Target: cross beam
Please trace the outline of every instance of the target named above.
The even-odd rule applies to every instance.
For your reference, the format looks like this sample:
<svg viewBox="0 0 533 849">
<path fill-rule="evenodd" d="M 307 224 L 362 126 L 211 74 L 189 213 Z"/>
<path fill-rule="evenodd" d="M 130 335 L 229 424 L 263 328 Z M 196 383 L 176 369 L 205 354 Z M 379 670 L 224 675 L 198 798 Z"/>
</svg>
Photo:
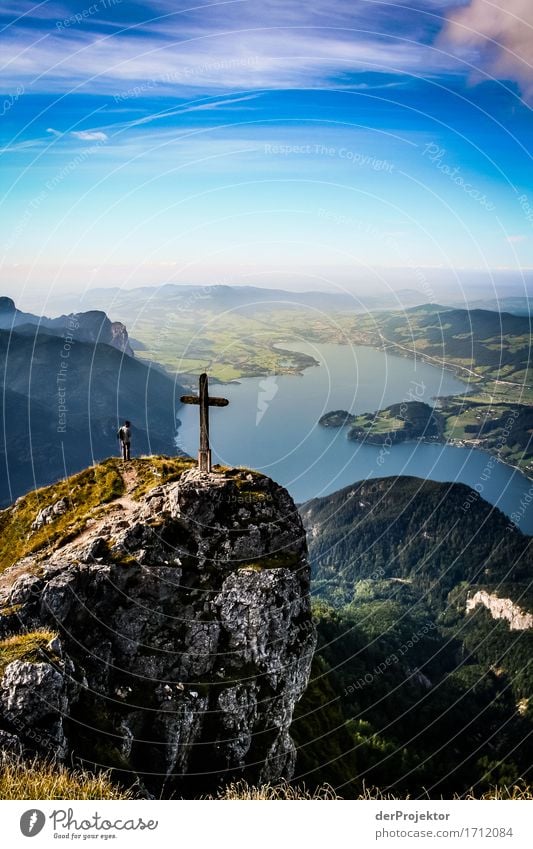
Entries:
<svg viewBox="0 0 533 849">
<path fill-rule="evenodd" d="M 199 376 L 199 396 L 181 396 L 181 403 L 200 405 L 200 446 L 198 454 L 198 470 L 205 472 L 211 472 L 211 452 L 209 444 L 209 406 L 226 406 L 230 403 L 227 399 L 223 398 L 209 396 L 208 385 L 208 375 L 204 373 Z"/>
</svg>

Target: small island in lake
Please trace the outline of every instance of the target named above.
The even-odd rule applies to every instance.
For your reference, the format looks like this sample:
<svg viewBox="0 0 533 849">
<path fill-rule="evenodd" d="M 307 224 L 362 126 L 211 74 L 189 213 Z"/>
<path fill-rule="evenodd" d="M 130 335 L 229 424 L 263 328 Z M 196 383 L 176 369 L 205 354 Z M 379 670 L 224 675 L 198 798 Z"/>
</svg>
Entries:
<svg viewBox="0 0 533 849">
<path fill-rule="evenodd" d="M 342 410 L 333 411 L 322 416 L 318 423 L 325 427 L 342 427 L 349 426 L 348 438 L 357 441 L 366 441 L 373 444 L 397 443 L 422 438 L 438 440 L 442 435 L 442 425 L 441 416 L 431 407 L 423 402 L 415 401 L 408 401 L 400 403 L 396 403 L 376 412 L 354 415 Z"/>
<path fill-rule="evenodd" d="M 322 416 L 318 423 L 325 427 L 349 427 L 347 435 L 350 440 L 366 441 L 370 444 L 393 444 L 421 438 L 445 443 L 459 447 L 471 447 L 485 450 L 496 456 L 499 460 L 520 469 L 525 474 L 531 476 L 533 472 L 533 445 L 531 437 L 533 430 L 533 409 L 530 405 L 489 403 L 485 397 L 470 395 L 464 397 L 454 396 L 438 399 L 438 410 L 420 401 L 406 401 L 392 405 L 376 412 L 355 415 L 343 410 L 331 411 Z"/>
</svg>

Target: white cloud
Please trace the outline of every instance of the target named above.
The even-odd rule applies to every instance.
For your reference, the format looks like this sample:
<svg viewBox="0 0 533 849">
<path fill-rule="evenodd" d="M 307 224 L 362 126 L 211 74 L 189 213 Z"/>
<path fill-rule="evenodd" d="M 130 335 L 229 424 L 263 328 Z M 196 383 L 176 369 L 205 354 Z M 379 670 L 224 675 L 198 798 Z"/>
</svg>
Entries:
<svg viewBox="0 0 533 849">
<path fill-rule="evenodd" d="M 495 78 L 514 81 L 518 83 L 525 97 L 529 100 L 533 99 L 533 0 L 472 0 L 469 6 L 455 11 L 451 14 L 444 35 L 447 40 L 460 47 L 473 48 L 477 51 L 480 67 Z"/>
<path fill-rule="evenodd" d="M 53 135 L 56 139 L 65 136 L 69 136 L 84 141 L 107 141 L 109 137 L 106 133 L 100 130 L 80 131 L 72 131 L 67 133 L 59 131 L 49 126 L 46 131 L 47 133 Z"/>
<path fill-rule="evenodd" d="M 70 133 L 70 135 L 80 140 L 85 141 L 107 141 L 108 137 L 105 132 L 99 131 L 74 131 Z"/>
</svg>

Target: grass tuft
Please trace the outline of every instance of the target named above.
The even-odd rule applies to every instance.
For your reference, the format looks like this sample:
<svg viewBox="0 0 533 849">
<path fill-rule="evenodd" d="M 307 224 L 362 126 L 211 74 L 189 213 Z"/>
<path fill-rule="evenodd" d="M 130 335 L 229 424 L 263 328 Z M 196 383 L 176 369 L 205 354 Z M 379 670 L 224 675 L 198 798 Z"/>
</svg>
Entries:
<svg viewBox="0 0 533 849">
<path fill-rule="evenodd" d="M 266 800 L 274 801 L 285 800 L 289 801 L 304 800 L 339 800 L 343 799 L 332 786 L 325 784 L 313 790 L 284 783 L 279 785 L 264 784 L 257 786 L 250 786 L 245 780 L 232 783 L 221 789 L 216 796 L 208 796 L 203 798 L 222 800 Z M 521 781 L 514 785 L 507 787 L 494 786 L 482 794 L 476 793 L 472 790 L 468 793 L 462 796 L 455 794 L 454 799 L 483 800 L 533 800 L 533 790 L 525 781 Z M 412 798 L 408 795 L 400 797 L 391 793 L 385 792 L 376 787 L 363 785 L 361 793 L 357 796 L 357 800 L 402 800 Z M 428 799 L 433 798 L 428 795 L 423 797 Z"/>
<path fill-rule="evenodd" d="M 533 788 L 526 783 L 522 778 L 515 784 L 511 786 L 493 786 L 487 791 L 480 795 L 475 793 L 474 791 L 470 791 L 466 794 L 457 798 L 472 800 L 476 799 L 487 800 L 533 800 Z"/>
<path fill-rule="evenodd" d="M 137 500 L 154 488 L 159 485 L 173 482 L 179 479 L 184 472 L 194 467 L 196 463 L 192 459 L 183 457 L 151 456 L 136 459 L 132 462 L 136 477 L 135 485 L 131 491 L 131 496 Z"/>
<path fill-rule="evenodd" d="M 297 787 L 284 783 L 279 785 L 263 784 L 256 786 L 250 786 L 245 780 L 230 783 L 215 796 L 207 796 L 202 798 L 222 800 L 286 800 L 290 801 L 301 800 L 335 800 L 341 798 L 332 787 L 326 784 L 312 791 L 308 790 L 304 787 Z"/>
<path fill-rule="evenodd" d="M 94 774 L 84 770 L 70 770 L 61 765 L 35 759 L 29 762 L 13 756 L 4 755 L 0 762 L 0 799 L 5 800 L 100 800 L 131 799 L 135 798 L 133 791 L 120 789 L 111 782 L 109 773 Z"/>
<path fill-rule="evenodd" d="M 2 676 L 7 666 L 11 663 L 17 660 L 36 663 L 46 659 L 45 651 L 47 644 L 57 635 L 49 631 L 42 630 L 9 637 L 0 641 L 0 676 Z M 52 658 L 49 652 L 49 659 L 53 659 Z"/>
</svg>

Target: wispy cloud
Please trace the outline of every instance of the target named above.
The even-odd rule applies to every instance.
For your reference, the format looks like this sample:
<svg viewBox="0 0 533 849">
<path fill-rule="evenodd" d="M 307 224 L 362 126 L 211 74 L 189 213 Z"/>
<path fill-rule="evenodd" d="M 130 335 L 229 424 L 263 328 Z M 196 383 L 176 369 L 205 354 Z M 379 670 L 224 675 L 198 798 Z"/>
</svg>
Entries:
<svg viewBox="0 0 533 849">
<path fill-rule="evenodd" d="M 42 139 L 27 139 L 29 140 L 20 141 L 6 144 L 0 148 L 0 153 L 4 154 L 7 153 L 24 153 L 35 149 L 42 145 L 43 143 Z"/>
<path fill-rule="evenodd" d="M 107 134 L 101 131 L 73 131 L 70 135 L 77 139 L 84 141 L 98 141 L 102 142 L 108 140 Z"/>
<path fill-rule="evenodd" d="M 50 127 L 45 131 L 56 138 L 74 138 L 83 141 L 97 141 L 102 142 L 108 140 L 108 135 L 104 132 L 100 130 L 92 130 L 74 131 L 62 132 L 54 128 Z"/>
<path fill-rule="evenodd" d="M 119 93 L 122 88 L 157 78 L 162 90 L 175 91 L 193 87 L 204 91 L 241 90 L 325 85 L 347 74 L 370 70 L 392 73 L 432 73 L 451 70 L 456 62 L 431 43 L 444 13 L 457 3 L 451 1 L 426 2 L 410 10 L 408 0 L 402 6 L 401 15 L 393 3 L 377 3 L 366 0 L 320 0 L 306 5 L 298 0 L 256 0 L 213 3 L 177 11 L 174 3 L 159 0 L 145 5 L 144 20 L 117 28 L 112 33 L 96 19 L 86 19 L 81 25 L 59 33 L 49 21 L 33 20 L 31 27 L 26 25 L 27 17 L 7 30 L 4 49 L 14 80 L 25 79 L 33 90 L 69 91 L 78 87 L 91 92 Z M 19 54 L 45 32 L 48 37 L 21 59 Z"/>
<path fill-rule="evenodd" d="M 210 101 L 200 103 L 181 106 L 175 109 L 165 110 L 123 123 L 122 127 L 134 127 L 160 120 L 197 111 L 202 111 L 219 110 L 235 104 L 256 99 L 259 96 L 254 94 L 235 98 L 227 98 L 222 100 Z"/>
<path fill-rule="evenodd" d="M 70 140 L 74 139 L 78 141 L 103 143 L 112 139 L 115 145 L 119 144 L 123 146 L 129 144 L 129 140 L 124 138 L 125 133 L 162 120 L 199 111 L 204 112 L 226 109 L 247 108 L 240 105 L 244 102 L 256 100 L 260 95 L 251 94 L 238 97 L 230 97 L 215 99 L 204 99 L 199 102 L 190 102 L 173 109 L 167 109 L 137 118 L 113 123 L 87 130 L 71 130 L 61 131 L 52 127 L 46 128 L 46 133 L 55 140 Z M 20 151 L 30 148 L 50 146 L 54 142 L 42 136 L 31 139 L 27 139 L 22 142 L 14 142 L 5 146 L 0 149 L 3 153 Z M 130 116 L 132 110 L 125 110 Z M 187 128 L 182 128 L 182 132 L 187 132 Z M 172 135 L 175 136 L 176 131 L 172 130 Z"/>
</svg>

